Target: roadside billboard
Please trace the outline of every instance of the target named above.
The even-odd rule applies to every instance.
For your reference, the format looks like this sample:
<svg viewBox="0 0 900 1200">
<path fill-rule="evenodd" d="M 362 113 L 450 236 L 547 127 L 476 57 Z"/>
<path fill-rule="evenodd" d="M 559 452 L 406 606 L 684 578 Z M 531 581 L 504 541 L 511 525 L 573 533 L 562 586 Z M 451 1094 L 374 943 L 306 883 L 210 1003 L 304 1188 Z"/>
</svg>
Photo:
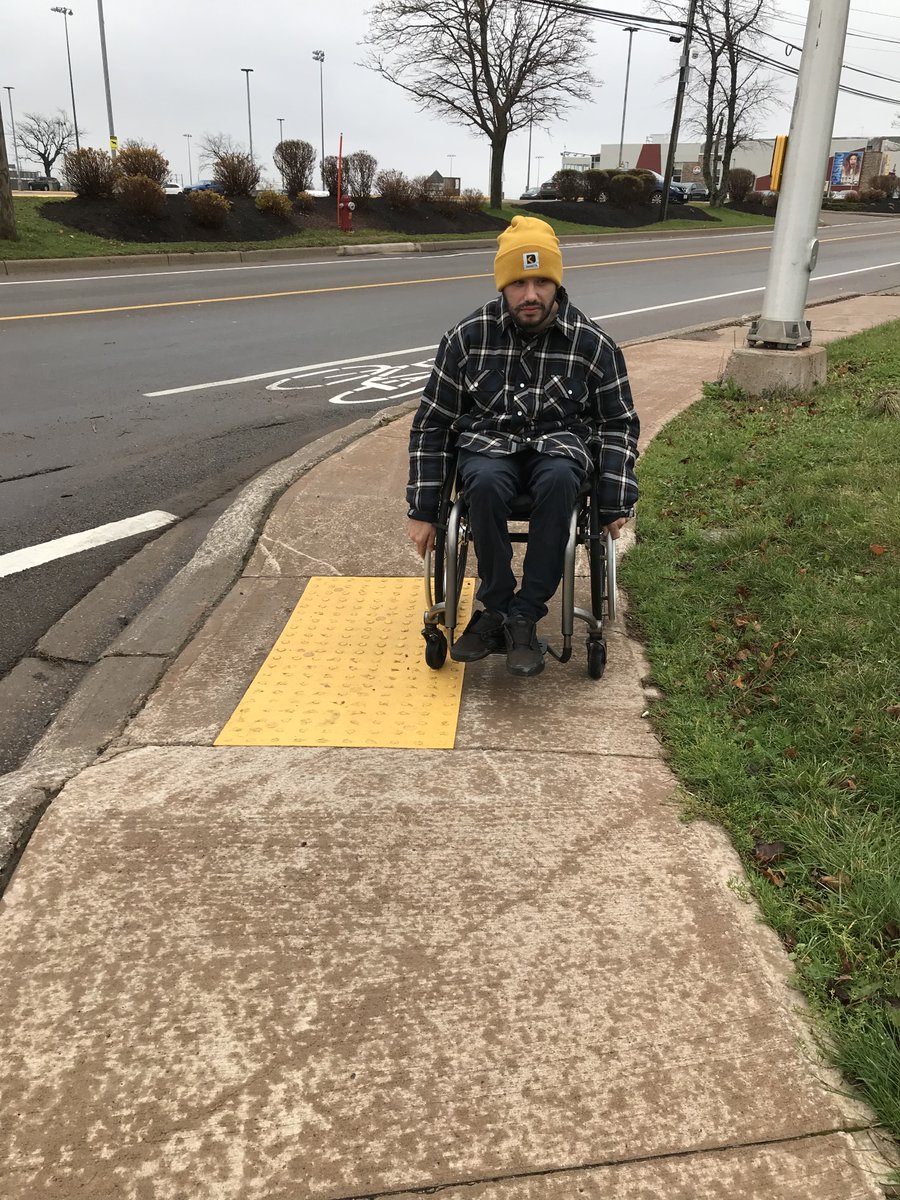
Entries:
<svg viewBox="0 0 900 1200">
<path fill-rule="evenodd" d="M 855 188 L 859 187 L 865 153 L 865 148 L 846 152 L 838 152 L 834 156 L 831 179 L 831 187 L 842 188 Z"/>
</svg>

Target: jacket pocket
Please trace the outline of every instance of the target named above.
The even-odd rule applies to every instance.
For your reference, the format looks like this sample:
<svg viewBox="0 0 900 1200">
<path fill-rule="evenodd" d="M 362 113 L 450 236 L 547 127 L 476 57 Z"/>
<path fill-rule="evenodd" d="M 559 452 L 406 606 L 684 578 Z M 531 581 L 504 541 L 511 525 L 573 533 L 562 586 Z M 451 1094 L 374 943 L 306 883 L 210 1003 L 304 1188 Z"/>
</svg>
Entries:
<svg viewBox="0 0 900 1200">
<path fill-rule="evenodd" d="M 567 375 L 554 374 L 547 377 L 543 384 L 544 412 L 553 412 L 560 417 L 569 417 L 583 414 L 587 408 L 588 391 L 584 375 L 575 373 Z"/>
<path fill-rule="evenodd" d="M 502 372 L 494 369 L 487 369 L 479 372 L 467 380 L 467 387 L 473 412 L 477 414 L 494 413 L 502 413 L 505 407 L 505 378 Z"/>
</svg>

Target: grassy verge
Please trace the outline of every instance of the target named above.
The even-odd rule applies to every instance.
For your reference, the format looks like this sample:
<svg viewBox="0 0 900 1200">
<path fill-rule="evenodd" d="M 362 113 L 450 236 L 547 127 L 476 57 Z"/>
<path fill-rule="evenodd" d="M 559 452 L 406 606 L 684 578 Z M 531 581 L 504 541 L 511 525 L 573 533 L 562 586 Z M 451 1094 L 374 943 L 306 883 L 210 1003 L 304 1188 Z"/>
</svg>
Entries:
<svg viewBox="0 0 900 1200">
<path fill-rule="evenodd" d="M 141 243 L 111 240 L 73 230 L 38 213 L 38 206 L 49 203 L 46 196 L 14 198 L 14 203 L 19 239 L 14 242 L 0 242 L 0 259 L 30 259 L 87 257 L 163 253 L 266 249 L 300 247 L 325 247 L 343 244 L 364 244 L 409 241 L 449 241 L 479 237 L 491 242 L 496 236 L 496 231 L 486 231 L 481 234 L 412 234 L 379 230 L 357 230 L 350 234 L 342 234 L 337 229 L 317 230 L 291 234 L 272 241 L 214 241 Z M 635 231 L 580 225 L 569 222 L 550 220 L 559 233 L 621 233 Z M 700 232 L 713 230 L 715 226 L 681 219 L 650 226 L 661 231 L 688 228 Z M 769 218 L 755 218 L 739 213 L 723 213 L 722 226 L 772 224 Z M 524 209 L 505 207 L 499 210 L 487 210 L 509 220 Z"/>
<path fill-rule="evenodd" d="M 655 706 L 654 720 L 689 799 L 688 814 L 719 822 L 727 829 L 747 865 L 751 890 L 794 961 L 797 982 L 818 1015 L 823 1042 L 896 1136 L 900 1129 L 900 322 L 833 344 L 829 384 L 811 397 L 773 396 L 749 400 L 720 385 L 709 385 L 704 399 L 665 428 L 642 459 L 639 542 L 622 569 L 636 627 L 647 645 L 654 676 L 666 698 Z"/>
</svg>

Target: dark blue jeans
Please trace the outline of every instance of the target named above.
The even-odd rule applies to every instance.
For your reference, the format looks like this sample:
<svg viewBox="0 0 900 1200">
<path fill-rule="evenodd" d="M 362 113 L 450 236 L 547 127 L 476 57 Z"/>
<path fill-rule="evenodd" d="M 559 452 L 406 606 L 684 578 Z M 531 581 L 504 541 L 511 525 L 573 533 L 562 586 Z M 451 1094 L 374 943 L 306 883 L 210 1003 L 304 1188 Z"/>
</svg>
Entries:
<svg viewBox="0 0 900 1200">
<path fill-rule="evenodd" d="M 571 459 L 526 449 L 515 454 L 496 457 L 460 449 L 457 468 L 465 491 L 481 582 L 476 596 L 486 610 L 540 620 L 547 612 L 547 603 L 555 593 L 561 580 L 571 515 L 584 475 L 579 465 Z M 516 592 L 516 579 L 511 569 L 512 549 L 507 522 L 512 499 L 521 492 L 529 492 L 533 499 L 521 587 Z"/>
</svg>

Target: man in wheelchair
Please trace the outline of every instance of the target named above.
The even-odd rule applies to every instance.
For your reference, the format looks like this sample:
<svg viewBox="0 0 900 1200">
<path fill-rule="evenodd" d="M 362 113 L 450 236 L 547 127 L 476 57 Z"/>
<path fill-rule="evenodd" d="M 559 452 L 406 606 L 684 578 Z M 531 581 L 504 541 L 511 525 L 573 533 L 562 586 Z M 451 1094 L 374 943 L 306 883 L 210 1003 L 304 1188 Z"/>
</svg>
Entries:
<svg viewBox="0 0 900 1200">
<path fill-rule="evenodd" d="M 572 305 L 562 284 L 563 270 L 558 239 L 548 222 L 518 215 L 499 236 L 494 268 L 498 297 L 464 319 L 443 337 L 410 436 L 409 536 L 422 556 L 433 547 L 442 486 L 456 456 L 458 477 L 466 497 L 481 583 L 476 596 L 481 606 L 449 652 L 454 660 L 468 663 L 505 650 L 509 672 L 530 677 L 543 671 L 543 651 L 535 629 L 560 583 L 573 506 L 584 482 L 594 470 L 603 530 L 615 539 L 633 511 L 638 489 L 634 473 L 639 429 L 622 352 L 599 327 Z M 528 538 L 521 583 L 517 591 L 508 524 L 511 501 L 522 492 L 531 496 Z"/>
</svg>

